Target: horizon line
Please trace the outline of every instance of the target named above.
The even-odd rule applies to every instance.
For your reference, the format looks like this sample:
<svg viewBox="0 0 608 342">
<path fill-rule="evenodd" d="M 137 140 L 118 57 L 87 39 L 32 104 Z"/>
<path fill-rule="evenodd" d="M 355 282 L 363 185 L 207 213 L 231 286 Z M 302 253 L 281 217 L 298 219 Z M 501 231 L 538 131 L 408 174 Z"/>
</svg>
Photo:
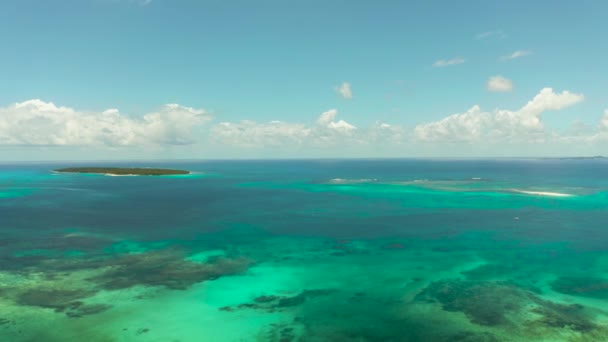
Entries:
<svg viewBox="0 0 608 342">
<path fill-rule="evenodd" d="M 578 160 L 603 159 L 608 159 L 608 156 L 598 155 L 593 156 L 527 156 L 523 157 L 515 156 L 493 157 L 486 156 L 472 157 L 443 156 L 439 157 L 299 157 L 283 158 L 279 157 L 275 158 L 184 158 L 158 159 L 88 159 L 72 160 L 68 159 L 60 160 L 12 160 L 0 161 L 0 165 L 15 164 L 55 163 L 95 163 L 99 162 L 104 163 L 124 163 L 133 162 L 137 163 L 152 162 L 170 163 L 171 162 L 205 162 L 228 161 L 322 161 L 341 160 L 345 161 L 350 160 L 426 160 L 521 160 L 550 159 L 565 160 L 563 159 Z"/>
</svg>

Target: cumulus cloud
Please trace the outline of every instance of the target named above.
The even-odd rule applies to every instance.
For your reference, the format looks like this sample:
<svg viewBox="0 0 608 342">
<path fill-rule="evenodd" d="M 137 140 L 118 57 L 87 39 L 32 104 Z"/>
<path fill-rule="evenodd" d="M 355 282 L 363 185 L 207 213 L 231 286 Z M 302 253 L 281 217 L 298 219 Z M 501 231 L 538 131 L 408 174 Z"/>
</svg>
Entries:
<svg viewBox="0 0 608 342">
<path fill-rule="evenodd" d="M 501 57 L 501 60 L 505 61 L 507 60 L 511 60 L 527 56 L 532 54 L 532 52 L 527 50 L 517 50 L 510 54 Z"/>
<path fill-rule="evenodd" d="M 35 99 L 19 103 L 0 109 L 0 145 L 81 146 L 93 145 L 102 146 L 163 145 L 180 145 L 193 143 L 195 139 L 193 135 L 193 127 L 204 123 L 211 118 L 210 114 L 202 109 L 196 109 L 175 104 L 166 105 L 156 112 L 149 113 L 139 118 L 133 118 L 123 115 L 116 109 L 109 109 L 102 112 L 84 112 Z"/>
<path fill-rule="evenodd" d="M 543 131 L 543 125 L 541 119 L 541 114 L 550 110 L 559 110 L 580 102 L 584 99 L 583 95 L 571 93 L 567 91 L 556 93 L 550 88 L 544 88 L 531 100 L 519 110 L 513 111 L 497 109 L 492 112 L 484 112 L 478 105 L 471 107 L 467 112 L 454 114 L 438 121 L 417 125 L 414 130 L 415 137 L 421 141 L 438 142 L 457 142 L 494 141 L 503 140 L 512 141 L 532 141 Z"/>
<path fill-rule="evenodd" d="M 225 144 L 246 147 L 277 147 L 289 145 L 315 146 L 328 145 L 334 145 L 347 140 L 352 140 L 357 127 L 343 120 L 336 120 L 338 112 L 335 108 L 321 114 L 314 124 L 291 123 L 280 121 L 273 121 L 265 123 L 260 123 L 253 121 L 242 121 L 238 123 L 224 122 L 214 126 L 211 131 L 211 140 Z"/>
<path fill-rule="evenodd" d="M 353 95 L 351 87 L 351 84 L 347 82 L 343 82 L 341 85 L 335 88 L 336 92 L 341 95 L 344 99 L 350 99 L 354 96 Z"/>
<path fill-rule="evenodd" d="M 507 92 L 512 91 L 513 87 L 513 85 L 512 81 L 502 76 L 498 75 L 496 76 L 490 77 L 487 82 L 486 86 L 489 91 L 496 92 Z"/>
<path fill-rule="evenodd" d="M 321 155 L 362 156 L 413 156 L 462 155 L 465 151 L 487 156 L 500 152 L 512 155 L 539 154 L 551 150 L 554 154 L 572 151 L 600 151 L 608 139 L 608 108 L 596 124 L 575 123 L 571 129 L 557 133 L 544 126 L 542 118 L 548 111 L 564 109 L 585 100 L 583 95 L 565 91 L 557 92 L 550 88 L 545 88 L 517 110 L 497 109 L 487 111 L 476 105 L 463 112 L 457 113 L 433 122 L 424 122 L 409 128 L 385 122 L 377 122 L 369 126 L 354 125 L 348 118 L 342 120 L 337 109 L 328 110 L 303 123 L 284 121 L 257 122 L 250 120 L 217 123 L 204 130 L 199 127 L 212 118 L 207 111 L 174 104 L 165 105 L 158 110 L 138 117 L 125 115 L 116 109 L 110 109 L 100 112 L 86 112 L 38 100 L 27 101 L 0 108 L 0 147 L 15 146 L 37 146 L 138 147 L 194 144 L 191 148 L 223 151 L 231 146 L 242 151 L 258 151 L 263 154 L 266 147 L 272 149 L 274 155 L 297 156 L 307 152 L 309 156 Z M 458 143 L 466 144 L 466 151 Z"/>
<path fill-rule="evenodd" d="M 406 129 L 398 125 L 392 125 L 387 123 L 381 122 L 376 122 L 372 127 L 365 132 L 366 138 L 370 143 L 375 143 L 381 147 L 385 147 L 393 145 L 399 145 L 403 144 L 407 142 L 408 134 Z"/>
<path fill-rule="evenodd" d="M 344 133 L 348 133 L 356 129 L 356 127 L 343 120 L 335 121 L 337 114 L 338 113 L 336 109 L 331 109 L 321 114 L 318 119 L 317 122 L 318 125 L 325 128 L 338 131 Z"/>
<path fill-rule="evenodd" d="M 212 128 L 211 133 L 212 140 L 224 144 L 245 147 L 277 147 L 296 144 L 297 145 L 302 144 L 311 133 L 311 129 L 301 124 L 281 122 L 282 121 L 274 121 L 267 123 L 258 123 L 254 121 L 245 120 L 238 123 L 222 122 Z"/>
<path fill-rule="evenodd" d="M 293 148 L 294 146 L 323 148 L 334 147 L 346 148 L 354 146 L 375 153 L 390 151 L 397 153 L 397 148 L 410 150 L 416 153 L 429 146 L 449 146 L 444 143 L 467 143 L 483 149 L 490 144 L 502 143 L 526 145 L 552 141 L 565 141 L 565 137 L 559 136 L 546 130 L 542 121 L 542 115 L 547 111 L 563 109 L 580 102 L 584 99 L 583 95 L 567 91 L 557 92 L 550 88 L 544 88 L 521 108 L 514 110 L 496 109 L 492 111 L 485 111 L 476 105 L 464 112 L 451 115 L 437 121 L 420 124 L 411 129 L 383 122 L 377 122 L 370 127 L 360 128 L 338 117 L 338 110 L 332 109 L 321 113 L 313 124 L 290 123 L 278 121 L 266 123 L 247 121 L 236 123 L 222 123 L 212 128 L 212 140 L 221 142 L 222 144 L 260 148 L 267 147 Z M 599 126 L 606 130 L 608 137 L 608 112 Z"/>
<path fill-rule="evenodd" d="M 460 141 L 479 140 L 484 128 L 489 127 L 492 119 L 489 113 L 482 112 L 479 106 L 473 106 L 467 112 L 451 115 L 441 120 L 429 123 L 417 125 L 414 131 L 416 138 L 422 141 Z"/>
<path fill-rule="evenodd" d="M 432 65 L 435 67 L 444 67 L 461 64 L 465 62 L 465 59 L 460 57 L 456 57 L 451 59 L 446 60 L 444 59 L 438 60 Z"/>
</svg>

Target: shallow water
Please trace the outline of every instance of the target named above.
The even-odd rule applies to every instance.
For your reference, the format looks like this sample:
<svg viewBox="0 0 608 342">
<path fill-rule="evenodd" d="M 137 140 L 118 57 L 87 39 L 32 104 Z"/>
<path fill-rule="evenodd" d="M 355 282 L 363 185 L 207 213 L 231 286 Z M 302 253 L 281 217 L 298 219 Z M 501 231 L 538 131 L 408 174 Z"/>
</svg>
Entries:
<svg viewBox="0 0 608 342">
<path fill-rule="evenodd" d="M 0 165 L 0 340 L 5 341 L 510 341 L 608 341 L 608 162 L 600 160 L 500 160 L 466 161 L 415 160 L 215 161 L 192 163 L 147 163 L 135 166 L 183 168 L 197 172 L 193 176 L 165 177 L 110 177 L 102 175 L 54 174 L 51 170 L 65 165 Z"/>
</svg>

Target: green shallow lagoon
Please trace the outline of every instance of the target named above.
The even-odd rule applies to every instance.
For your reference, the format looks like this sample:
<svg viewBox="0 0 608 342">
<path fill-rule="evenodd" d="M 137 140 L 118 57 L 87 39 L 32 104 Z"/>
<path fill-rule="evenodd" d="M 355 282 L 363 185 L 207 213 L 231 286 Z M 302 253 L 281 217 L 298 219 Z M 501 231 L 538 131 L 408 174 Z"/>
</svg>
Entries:
<svg viewBox="0 0 608 342">
<path fill-rule="evenodd" d="M 13 341 L 527 341 L 608 341 L 608 178 L 608 163 L 601 160 L 425 161 L 421 160 L 263 161 L 179 163 L 159 166 L 192 170 L 211 177 L 91 177 L 84 175 L 51 175 L 49 170 L 62 165 L 3 165 L 0 172 L 0 340 Z"/>
</svg>

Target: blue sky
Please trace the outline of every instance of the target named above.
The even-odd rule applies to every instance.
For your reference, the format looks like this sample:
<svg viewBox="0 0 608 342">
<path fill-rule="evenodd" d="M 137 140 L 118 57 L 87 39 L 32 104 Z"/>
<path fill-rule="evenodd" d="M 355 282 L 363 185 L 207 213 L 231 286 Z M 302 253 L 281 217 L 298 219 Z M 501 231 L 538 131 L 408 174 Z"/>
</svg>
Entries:
<svg viewBox="0 0 608 342">
<path fill-rule="evenodd" d="M 576 155 L 600 154 L 608 143 L 608 94 L 608 68 L 605 64 L 608 47 L 603 41 L 608 34 L 608 1 L 436 1 L 416 2 L 394 1 L 271 1 L 65 0 L 43 1 L 1 1 L 0 7 L 0 160 L 51 158 L 85 158 L 95 155 L 122 158 L 284 157 L 491 156 L 554 155 L 565 153 Z M 516 112 L 548 87 L 561 105 L 548 105 L 539 113 L 528 114 Z M 440 126 L 427 126 L 458 113 L 465 113 L 477 104 L 483 113 L 456 117 Z M 497 119 L 497 109 L 515 112 L 508 121 Z M 351 98 L 336 91 L 347 83 L 351 91 Z M 118 116 L 107 117 L 107 109 L 119 109 Z M 336 109 L 325 121 L 319 119 L 321 114 Z M 176 113 L 164 105 L 180 104 Z M 527 120 L 534 115 L 541 123 Z"/>
</svg>

